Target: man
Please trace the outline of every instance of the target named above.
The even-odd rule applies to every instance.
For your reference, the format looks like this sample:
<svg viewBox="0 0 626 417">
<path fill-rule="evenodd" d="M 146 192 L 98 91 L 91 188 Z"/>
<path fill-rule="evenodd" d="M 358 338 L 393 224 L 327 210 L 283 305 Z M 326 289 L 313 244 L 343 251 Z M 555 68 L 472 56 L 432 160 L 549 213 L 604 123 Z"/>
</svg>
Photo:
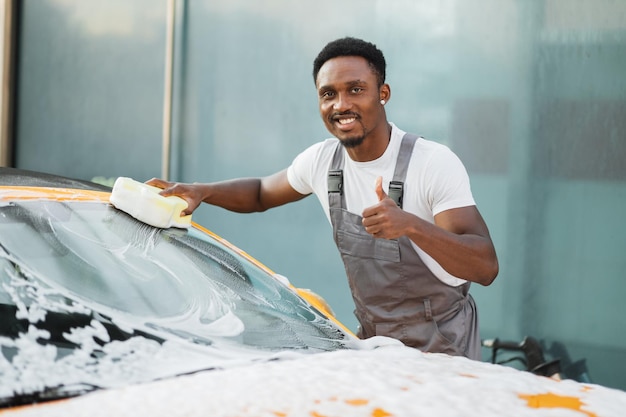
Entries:
<svg viewBox="0 0 626 417">
<path fill-rule="evenodd" d="M 468 292 L 471 281 L 489 286 L 498 273 L 498 261 L 487 227 L 473 200 L 466 171 L 459 159 L 445 146 L 406 133 L 387 121 L 385 106 L 391 96 L 390 86 L 385 83 L 386 64 L 382 52 L 373 44 L 354 38 L 342 38 L 329 43 L 315 59 L 313 74 L 318 95 L 320 115 L 333 138 L 313 145 L 296 157 L 290 167 L 268 177 L 239 179 L 209 184 L 182 184 L 153 179 L 147 182 L 164 189 L 161 194 L 182 196 L 190 204 L 184 214 L 191 214 L 203 201 L 236 212 L 259 212 L 301 199 L 313 193 L 318 197 L 333 227 L 335 241 L 343 259 L 356 308 L 355 313 L 360 323 L 358 336 L 362 338 L 381 335 L 393 337 L 424 351 L 443 352 L 481 360 L 476 305 Z"/>
</svg>

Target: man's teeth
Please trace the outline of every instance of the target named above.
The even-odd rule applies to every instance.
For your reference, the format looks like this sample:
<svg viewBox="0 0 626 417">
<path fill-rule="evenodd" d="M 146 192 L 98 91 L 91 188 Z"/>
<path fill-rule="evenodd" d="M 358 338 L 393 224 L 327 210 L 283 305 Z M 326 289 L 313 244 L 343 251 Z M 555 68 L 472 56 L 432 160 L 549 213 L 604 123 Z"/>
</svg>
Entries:
<svg viewBox="0 0 626 417">
<path fill-rule="evenodd" d="M 338 122 L 343 125 L 351 123 L 355 121 L 355 118 L 350 118 L 348 119 L 339 119 Z"/>
</svg>

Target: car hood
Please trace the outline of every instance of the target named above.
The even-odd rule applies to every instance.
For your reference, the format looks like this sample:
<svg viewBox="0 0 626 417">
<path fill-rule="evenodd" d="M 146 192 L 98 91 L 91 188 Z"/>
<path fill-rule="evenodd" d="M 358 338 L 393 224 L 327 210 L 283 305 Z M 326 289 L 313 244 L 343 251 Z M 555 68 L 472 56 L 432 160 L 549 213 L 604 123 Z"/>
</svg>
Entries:
<svg viewBox="0 0 626 417">
<path fill-rule="evenodd" d="M 584 384 L 569 380 L 559 381 L 508 367 L 440 354 L 426 354 L 381 336 L 360 343 L 357 349 L 321 353 L 313 355 L 292 355 L 276 361 L 265 361 L 248 365 L 184 376 L 152 383 L 96 392 L 77 398 L 44 405 L 4 411 L 0 415 L 20 417 L 142 415 L 176 417 L 213 416 L 284 416 L 440 416 L 561 416 L 620 417 L 626 408 L 626 392 L 591 384 Z"/>
</svg>

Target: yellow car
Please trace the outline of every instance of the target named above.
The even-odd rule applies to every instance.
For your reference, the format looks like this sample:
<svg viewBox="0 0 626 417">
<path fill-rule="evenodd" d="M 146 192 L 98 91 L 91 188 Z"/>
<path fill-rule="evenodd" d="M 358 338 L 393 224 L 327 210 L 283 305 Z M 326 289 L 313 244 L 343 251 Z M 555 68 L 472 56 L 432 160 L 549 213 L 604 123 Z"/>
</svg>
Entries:
<svg viewBox="0 0 626 417">
<path fill-rule="evenodd" d="M 195 224 L 188 228 L 158 228 L 147 225 L 110 205 L 110 188 L 87 182 L 0 167 L 0 416 L 268 416 L 272 417 L 391 416 L 624 416 L 626 393 L 596 385 L 550 379 L 507 367 L 439 354 L 426 354 L 388 338 L 378 337 L 361 341 L 333 317 L 323 300 L 310 291 L 295 289 L 288 281 L 225 240 Z"/>
</svg>

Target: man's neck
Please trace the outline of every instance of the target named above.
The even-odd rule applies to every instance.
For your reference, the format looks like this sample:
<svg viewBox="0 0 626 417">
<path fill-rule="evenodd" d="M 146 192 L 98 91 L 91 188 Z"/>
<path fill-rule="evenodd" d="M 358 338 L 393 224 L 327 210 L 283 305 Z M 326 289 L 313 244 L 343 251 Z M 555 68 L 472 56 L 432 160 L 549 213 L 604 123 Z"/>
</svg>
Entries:
<svg viewBox="0 0 626 417">
<path fill-rule="evenodd" d="M 346 148 L 347 153 L 351 159 L 357 162 L 366 162 L 378 159 L 384 154 L 390 142 L 392 127 L 389 123 L 385 122 L 381 129 L 371 132 L 361 144 L 355 147 Z"/>
</svg>

